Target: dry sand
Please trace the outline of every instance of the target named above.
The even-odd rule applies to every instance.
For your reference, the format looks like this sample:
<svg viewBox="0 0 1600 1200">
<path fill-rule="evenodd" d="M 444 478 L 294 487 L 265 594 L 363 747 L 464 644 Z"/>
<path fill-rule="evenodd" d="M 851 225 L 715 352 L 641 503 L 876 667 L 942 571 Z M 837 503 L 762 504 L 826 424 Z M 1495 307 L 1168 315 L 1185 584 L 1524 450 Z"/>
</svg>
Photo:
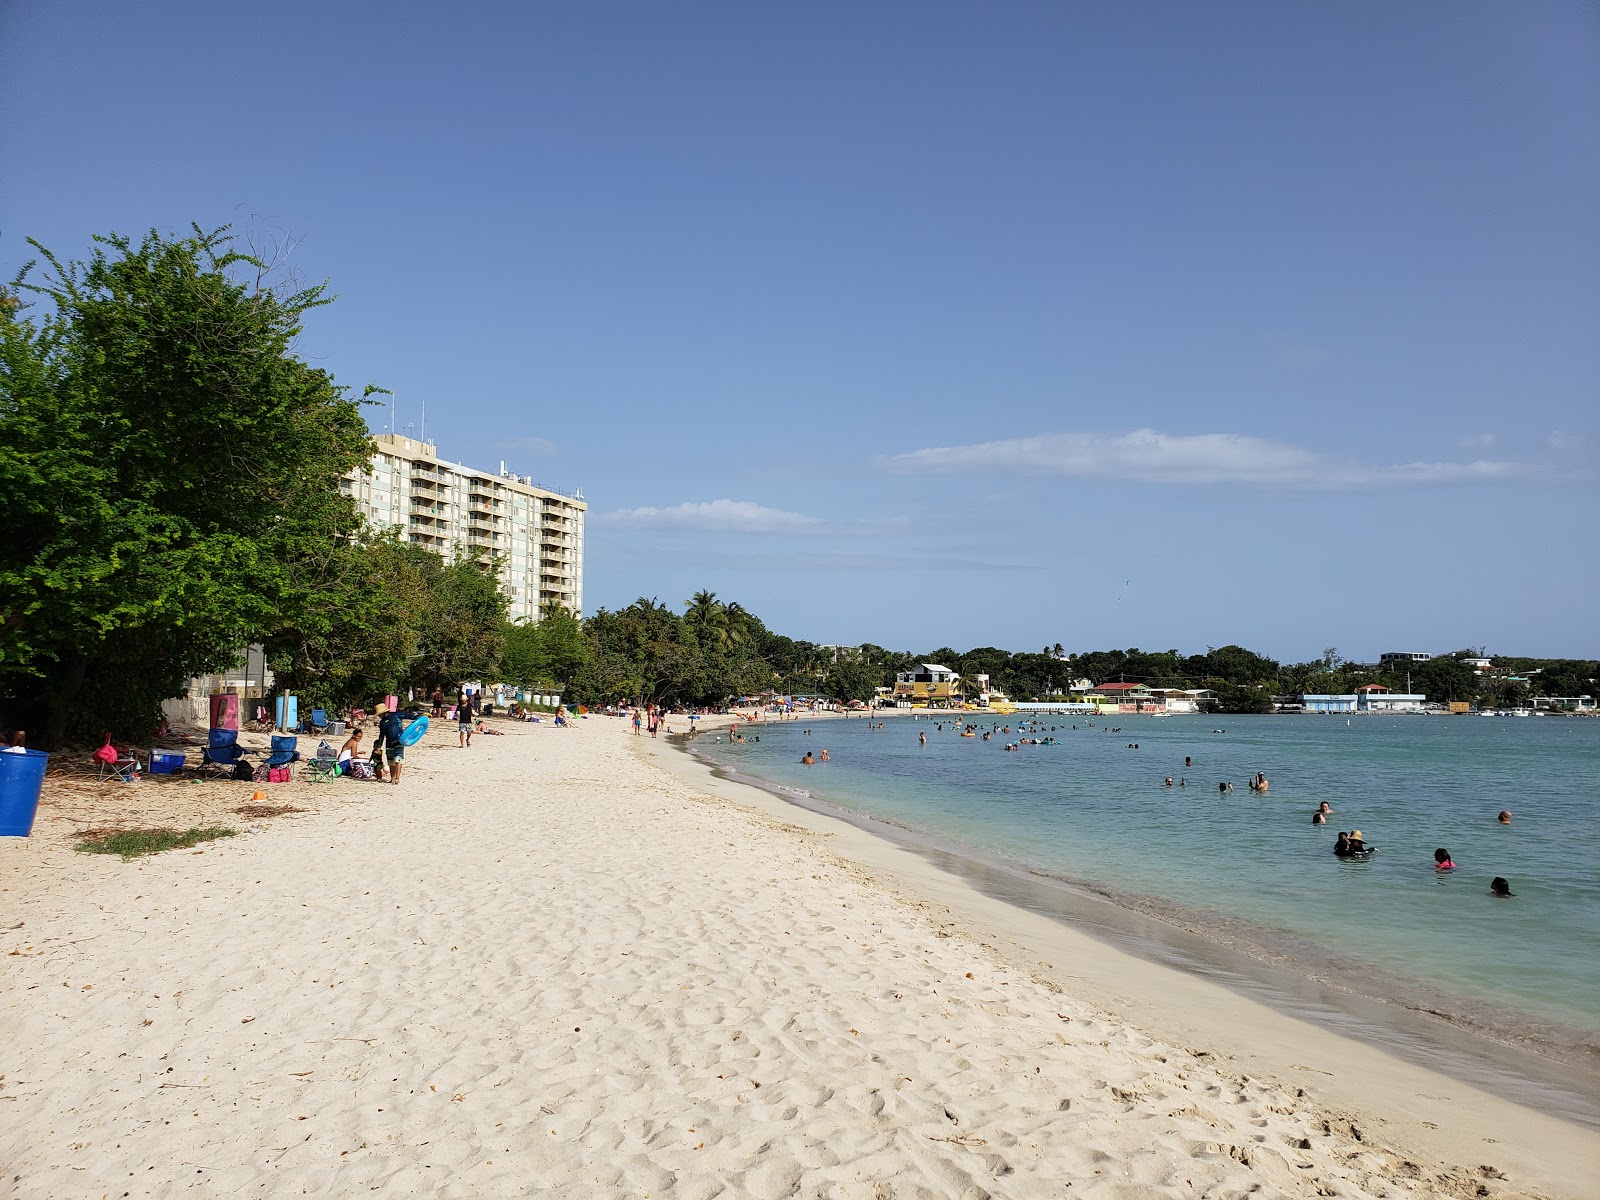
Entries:
<svg viewBox="0 0 1600 1200">
<path fill-rule="evenodd" d="M 242 784 L 50 782 L 33 839 L 0 842 L 0 1193 L 22 1197 L 236 1195 L 645 1196 L 1590 1196 L 1596 1193 L 1597 1135 L 1513 1106 L 990 901 L 903 851 L 755 792 L 712 781 L 700 766 L 601 717 L 567 730 L 511 725 L 462 752 L 443 731 L 412 752 L 400 787 L 344 781 L 264 787 L 268 800 L 308 811 L 249 822 L 232 813 L 256 788 Z M 241 837 L 127 863 L 72 851 L 74 829 L 208 823 L 221 817 L 247 832 Z"/>
</svg>

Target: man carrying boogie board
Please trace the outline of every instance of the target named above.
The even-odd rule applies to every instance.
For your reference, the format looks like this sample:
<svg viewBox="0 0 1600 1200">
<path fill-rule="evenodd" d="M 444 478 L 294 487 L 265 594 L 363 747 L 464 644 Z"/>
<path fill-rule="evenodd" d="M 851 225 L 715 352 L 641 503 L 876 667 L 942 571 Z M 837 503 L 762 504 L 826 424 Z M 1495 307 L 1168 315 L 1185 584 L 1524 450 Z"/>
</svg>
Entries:
<svg viewBox="0 0 1600 1200">
<path fill-rule="evenodd" d="M 400 740 L 404 730 L 403 724 L 397 712 L 390 712 L 382 700 L 374 706 L 378 724 L 378 735 L 374 743 L 371 759 L 375 775 L 379 781 L 398 784 L 403 764 L 404 748 Z"/>
<path fill-rule="evenodd" d="M 429 726 L 428 717 L 419 715 L 407 723 L 398 712 L 389 712 L 381 700 L 375 707 L 378 720 L 378 733 L 372 756 L 374 772 L 379 780 L 399 784 L 405 749 L 419 741 Z"/>
</svg>

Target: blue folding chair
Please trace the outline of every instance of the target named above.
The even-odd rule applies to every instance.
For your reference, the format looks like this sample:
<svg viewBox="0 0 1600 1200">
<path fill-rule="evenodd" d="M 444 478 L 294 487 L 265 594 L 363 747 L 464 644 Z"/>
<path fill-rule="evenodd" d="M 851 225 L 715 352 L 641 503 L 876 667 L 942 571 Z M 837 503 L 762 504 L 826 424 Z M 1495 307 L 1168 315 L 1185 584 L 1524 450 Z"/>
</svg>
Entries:
<svg viewBox="0 0 1600 1200">
<path fill-rule="evenodd" d="M 321 734 L 328 728 L 329 721 L 325 708 L 313 708 L 307 722 L 307 732 L 317 736 Z"/>
<path fill-rule="evenodd" d="M 232 729 L 214 728 L 209 731 L 208 744 L 203 753 L 199 770 L 202 775 L 231 779 L 239 762 L 245 760 L 245 751 L 237 745 L 238 731 Z"/>
<path fill-rule="evenodd" d="M 301 755 L 296 748 L 298 739 L 292 735 L 273 735 L 271 739 L 271 752 L 264 764 L 270 767 L 286 766 L 301 759 Z"/>
</svg>

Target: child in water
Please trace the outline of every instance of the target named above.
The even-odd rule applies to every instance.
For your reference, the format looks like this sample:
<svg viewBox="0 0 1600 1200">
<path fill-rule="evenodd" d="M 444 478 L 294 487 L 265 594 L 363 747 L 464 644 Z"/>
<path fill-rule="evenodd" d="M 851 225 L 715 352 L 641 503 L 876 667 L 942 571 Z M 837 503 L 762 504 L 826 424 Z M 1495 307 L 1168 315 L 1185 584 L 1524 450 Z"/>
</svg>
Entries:
<svg viewBox="0 0 1600 1200">
<path fill-rule="evenodd" d="M 1437 871 L 1456 870 L 1456 864 L 1452 861 L 1448 850 L 1444 848 L 1439 848 L 1433 853 Z"/>
<path fill-rule="evenodd" d="M 1502 877 L 1496 877 L 1491 881 L 1490 894 L 1498 898 L 1510 898 L 1514 896 L 1509 887 L 1508 881 Z"/>
</svg>

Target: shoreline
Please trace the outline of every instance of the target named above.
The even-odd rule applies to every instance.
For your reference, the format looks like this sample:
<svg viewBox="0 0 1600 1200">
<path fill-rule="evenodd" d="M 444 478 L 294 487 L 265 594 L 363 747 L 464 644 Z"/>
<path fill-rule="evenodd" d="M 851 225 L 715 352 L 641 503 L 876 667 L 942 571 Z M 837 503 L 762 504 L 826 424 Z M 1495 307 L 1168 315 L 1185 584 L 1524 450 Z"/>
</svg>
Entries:
<svg viewBox="0 0 1600 1200">
<path fill-rule="evenodd" d="M 0 981 L 0 1158 L 16 1196 L 224 1194 L 525 1195 L 948 1197 L 1279 1195 L 1580 1198 L 1600 1163 L 1600 1138 L 1296 1021 L 998 902 L 890 843 L 726 780 L 664 742 L 632 737 L 621 721 L 596 716 L 567 729 L 509 724 L 463 751 L 441 732 L 413 750 L 400 787 L 341 781 L 266 787 L 266 802 L 297 811 L 240 825 L 246 835 L 128 863 L 72 851 L 73 830 L 106 825 L 203 824 L 250 802 L 249 785 L 146 781 L 132 786 L 52 779 L 32 840 L 0 848 L 0 899 L 8 915 Z"/>
<path fill-rule="evenodd" d="M 1357 964 L 1329 964 L 1320 972 L 1311 969 L 1308 958 L 1275 952 L 1270 938 L 1238 921 L 1229 925 L 1244 941 L 1215 936 L 1200 928 L 1203 915 L 1043 871 L 876 816 L 841 808 L 752 773 L 745 775 L 695 749 L 692 739 L 677 739 L 677 747 L 720 779 L 758 789 L 793 807 L 847 824 L 910 852 L 998 901 L 1056 922 L 1151 963 L 1215 982 L 1297 1020 L 1327 1023 L 1418 1066 L 1431 1067 L 1475 1087 L 1501 1086 L 1515 1103 L 1592 1130 L 1600 1130 L 1600 1079 L 1582 1053 L 1592 1047 L 1587 1034 L 1573 1026 L 1560 1029 L 1570 1058 L 1542 1050 L 1539 1042 L 1495 1037 L 1497 1008 L 1485 1002 L 1452 1005 L 1472 1012 L 1444 1010 L 1444 996 L 1396 979 L 1390 989 L 1355 986 L 1374 975 Z"/>
<path fill-rule="evenodd" d="M 1519 1177 L 1538 1176 L 1550 1194 L 1566 1194 L 1573 1181 L 1600 1177 L 1600 1137 L 1592 1127 L 1490 1092 L 1492 1074 L 1479 1070 L 1474 1081 L 1408 1061 L 1383 1048 L 1278 1009 L 1262 998 L 1172 964 L 1160 963 L 1053 916 L 1036 912 L 983 888 L 994 876 L 951 869 L 973 860 L 893 836 L 901 831 L 882 821 L 867 825 L 768 789 L 755 779 L 729 776 L 682 744 L 646 752 L 667 770 L 738 802 L 830 837 L 830 850 L 946 911 L 953 923 L 984 945 L 996 945 L 1013 962 L 1026 963 L 1046 981 L 1142 1025 L 1158 1036 L 1222 1047 L 1223 1055 L 1287 1086 L 1315 1088 L 1319 1101 L 1365 1115 L 1418 1153 L 1447 1160 L 1494 1152 L 1506 1157 L 1506 1147 L 1515 1146 Z M 1579 1090 L 1576 1097 L 1593 1103 L 1598 1098 Z"/>
</svg>

